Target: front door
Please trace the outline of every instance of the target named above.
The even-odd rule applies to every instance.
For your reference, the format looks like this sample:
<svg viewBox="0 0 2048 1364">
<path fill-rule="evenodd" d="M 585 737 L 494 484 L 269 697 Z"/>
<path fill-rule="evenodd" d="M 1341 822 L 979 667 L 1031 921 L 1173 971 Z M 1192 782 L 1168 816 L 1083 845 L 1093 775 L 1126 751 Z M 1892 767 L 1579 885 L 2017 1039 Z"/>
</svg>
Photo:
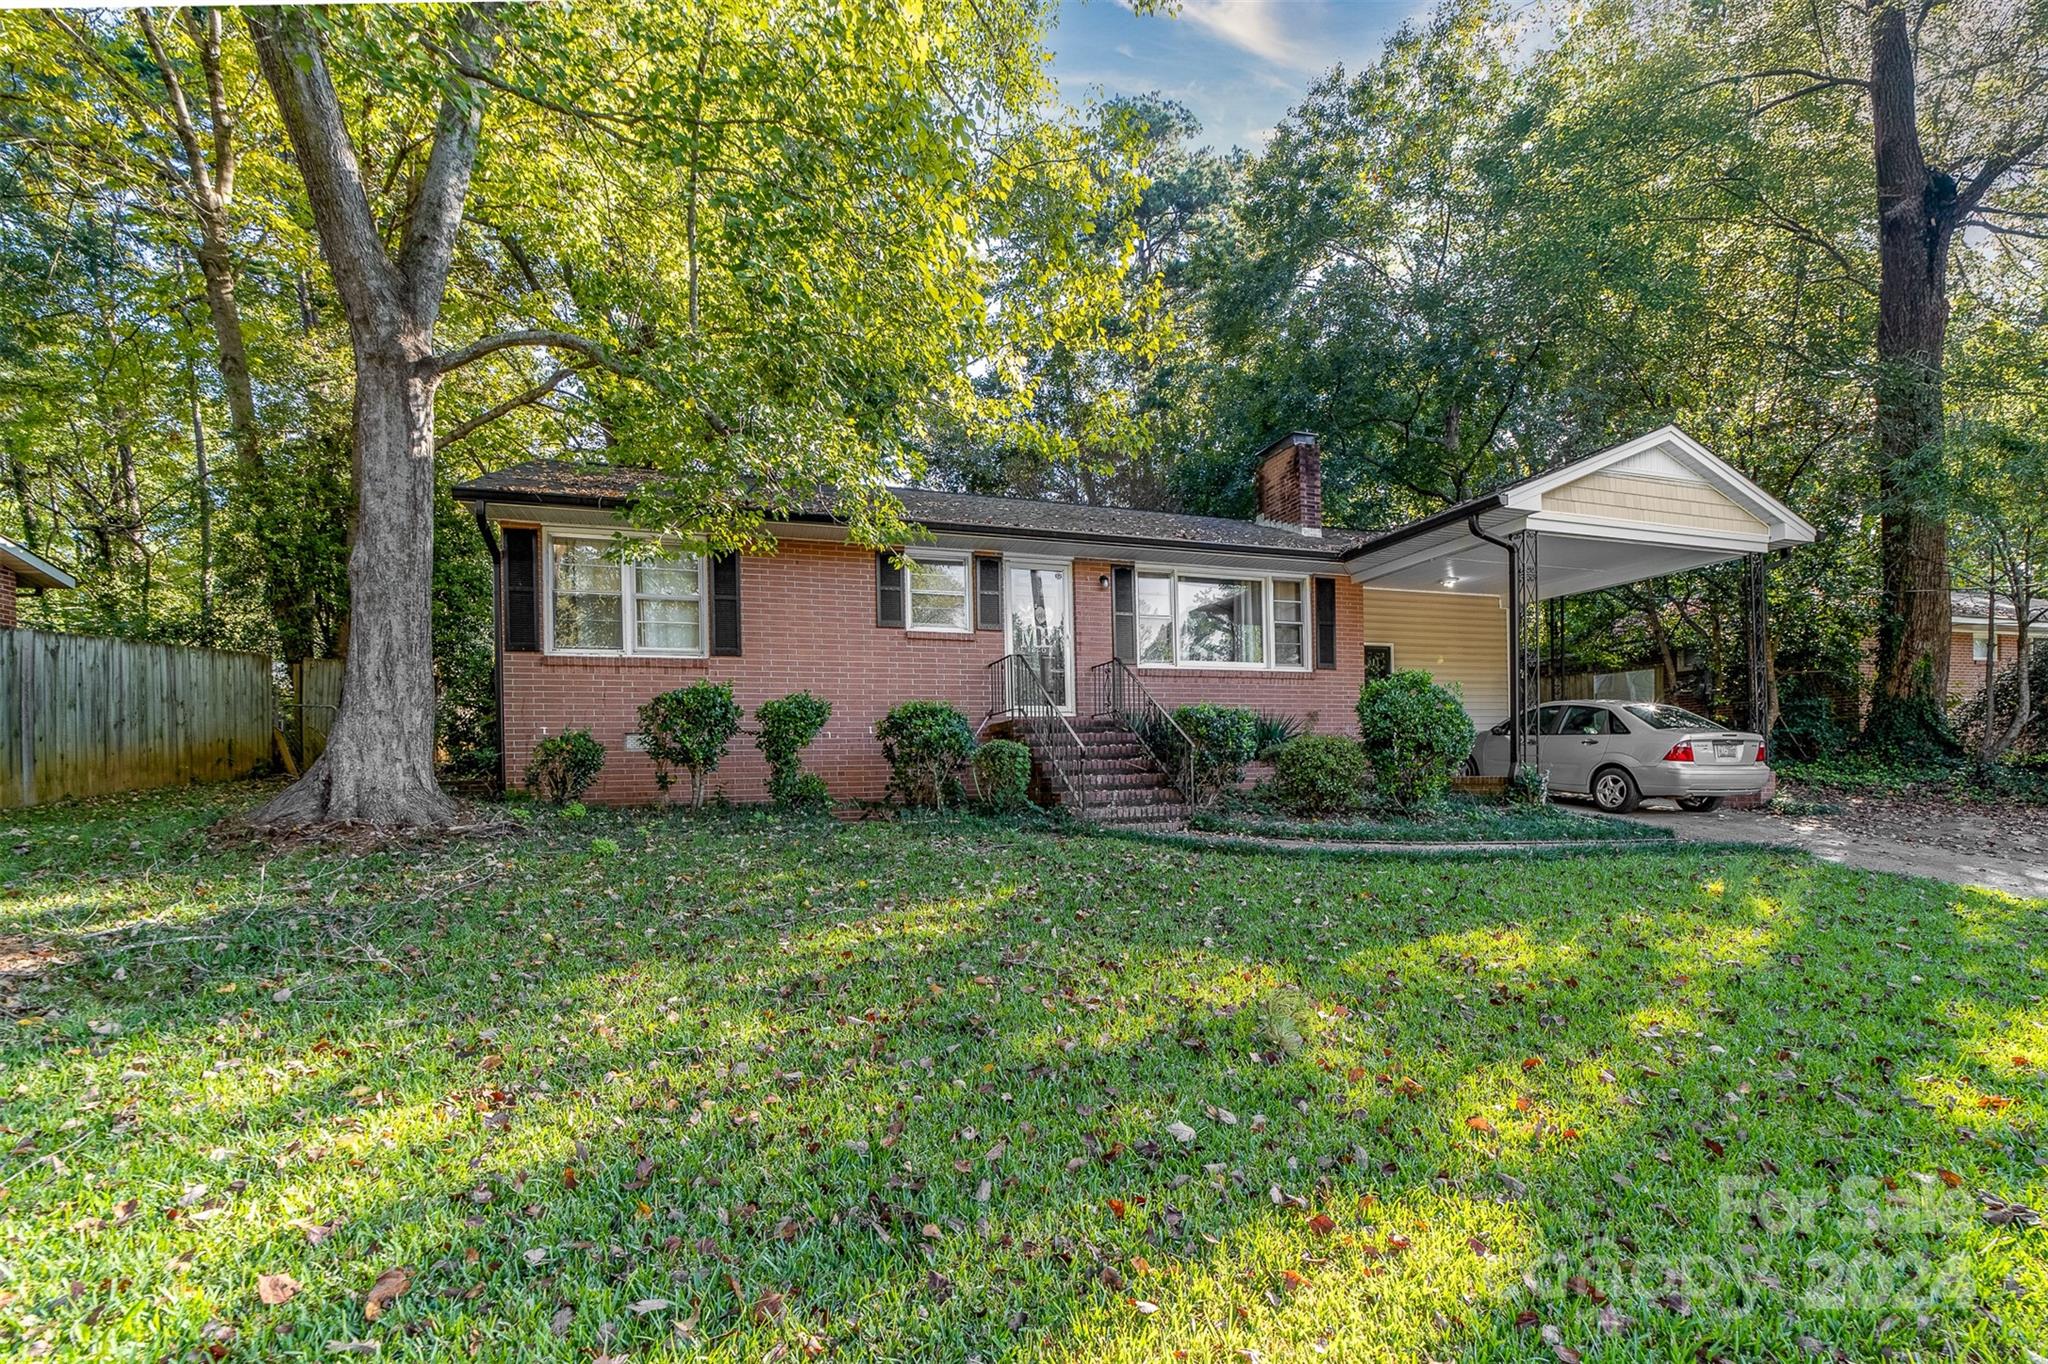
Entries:
<svg viewBox="0 0 2048 1364">
<path fill-rule="evenodd" d="M 1062 713 L 1073 714 L 1073 645 L 1072 610 L 1066 566 L 1021 564 L 1013 561 L 1007 567 L 1008 650 L 1019 658 L 1018 668 L 1039 682 L 1036 688 L 1013 679 L 1011 685 L 1022 693 L 1012 697 L 1013 704 L 1041 704 L 1048 696 Z"/>
</svg>

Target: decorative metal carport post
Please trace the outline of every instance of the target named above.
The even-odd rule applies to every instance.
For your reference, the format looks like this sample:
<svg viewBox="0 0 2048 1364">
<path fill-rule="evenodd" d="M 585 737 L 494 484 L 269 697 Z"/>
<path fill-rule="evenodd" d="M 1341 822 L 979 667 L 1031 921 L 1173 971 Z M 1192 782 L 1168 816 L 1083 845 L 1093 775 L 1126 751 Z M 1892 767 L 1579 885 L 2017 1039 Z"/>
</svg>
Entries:
<svg viewBox="0 0 2048 1364">
<path fill-rule="evenodd" d="M 1769 557 L 1766 552 L 1745 555 L 1744 622 L 1745 626 L 1748 676 L 1748 723 L 1750 728 L 1767 739 L 1770 720 L 1770 670 L 1767 595 Z"/>
<path fill-rule="evenodd" d="M 1535 767 L 1539 761 L 1538 733 L 1532 723 L 1540 694 L 1541 648 L 1540 627 L 1541 623 L 1537 533 L 1529 530 L 1513 531 L 1504 539 L 1485 531 L 1477 514 L 1469 517 L 1468 530 L 1477 539 L 1503 549 L 1506 555 L 1509 584 L 1508 612 L 1509 672 L 1509 778 L 1512 783 L 1524 765 Z"/>
</svg>

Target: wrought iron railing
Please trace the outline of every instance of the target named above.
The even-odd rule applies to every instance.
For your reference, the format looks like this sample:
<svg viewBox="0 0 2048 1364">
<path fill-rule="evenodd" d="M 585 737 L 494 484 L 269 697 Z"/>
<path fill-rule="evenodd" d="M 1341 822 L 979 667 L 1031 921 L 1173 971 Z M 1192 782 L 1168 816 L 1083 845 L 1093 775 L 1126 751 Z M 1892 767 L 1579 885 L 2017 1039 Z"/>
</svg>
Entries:
<svg viewBox="0 0 2048 1364">
<path fill-rule="evenodd" d="M 1130 731 L 1177 789 L 1191 810 L 1198 802 L 1198 788 L 1195 774 L 1196 748 L 1187 733 L 1167 709 L 1154 698 L 1129 666 L 1115 658 L 1093 666 L 1087 675 L 1091 714 L 1113 719 Z"/>
<path fill-rule="evenodd" d="M 1061 706 L 1050 693 L 1031 658 L 1009 653 L 989 664 L 989 718 L 1009 717 L 1023 730 L 1034 755 L 1045 762 L 1077 817 L 1088 817 L 1087 789 L 1082 777 L 1087 750 Z"/>
</svg>

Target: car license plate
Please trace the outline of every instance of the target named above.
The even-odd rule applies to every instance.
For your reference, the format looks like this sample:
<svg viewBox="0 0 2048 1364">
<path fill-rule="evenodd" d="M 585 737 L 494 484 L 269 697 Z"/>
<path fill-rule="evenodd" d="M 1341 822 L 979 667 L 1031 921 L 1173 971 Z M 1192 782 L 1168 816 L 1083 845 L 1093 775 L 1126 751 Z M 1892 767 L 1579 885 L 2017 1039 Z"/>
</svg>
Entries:
<svg viewBox="0 0 2048 1364">
<path fill-rule="evenodd" d="M 1717 760 L 1724 761 L 1730 761 L 1739 760 L 1741 751 L 1741 741 L 1725 740 L 1716 740 L 1714 744 L 1714 750 Z"/>
</svg>

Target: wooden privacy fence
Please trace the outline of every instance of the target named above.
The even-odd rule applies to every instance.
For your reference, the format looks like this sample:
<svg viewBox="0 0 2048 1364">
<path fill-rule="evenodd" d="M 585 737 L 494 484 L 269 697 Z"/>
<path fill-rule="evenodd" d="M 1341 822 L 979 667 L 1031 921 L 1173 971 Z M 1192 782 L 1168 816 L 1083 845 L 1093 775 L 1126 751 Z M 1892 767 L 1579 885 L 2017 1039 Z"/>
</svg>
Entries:
<svg viewBox="0 0 2048 1364">
<path fill-rule="evenodd" d="M 310 765 L 324 750 L 339 707 L 344 666 L 340 659 L 314 659 L 290 664 L 290 677 L 293 706 L 287 731 L 301 770 Z"/>
<path fill-rule="evenodd" d="M 267 771 L 272 763 L 277 707 L 270 660 L 264 655 L 21 630 L 0 630 L 0 808 L 178 784 L 235 779 Z"/>
</svg>

